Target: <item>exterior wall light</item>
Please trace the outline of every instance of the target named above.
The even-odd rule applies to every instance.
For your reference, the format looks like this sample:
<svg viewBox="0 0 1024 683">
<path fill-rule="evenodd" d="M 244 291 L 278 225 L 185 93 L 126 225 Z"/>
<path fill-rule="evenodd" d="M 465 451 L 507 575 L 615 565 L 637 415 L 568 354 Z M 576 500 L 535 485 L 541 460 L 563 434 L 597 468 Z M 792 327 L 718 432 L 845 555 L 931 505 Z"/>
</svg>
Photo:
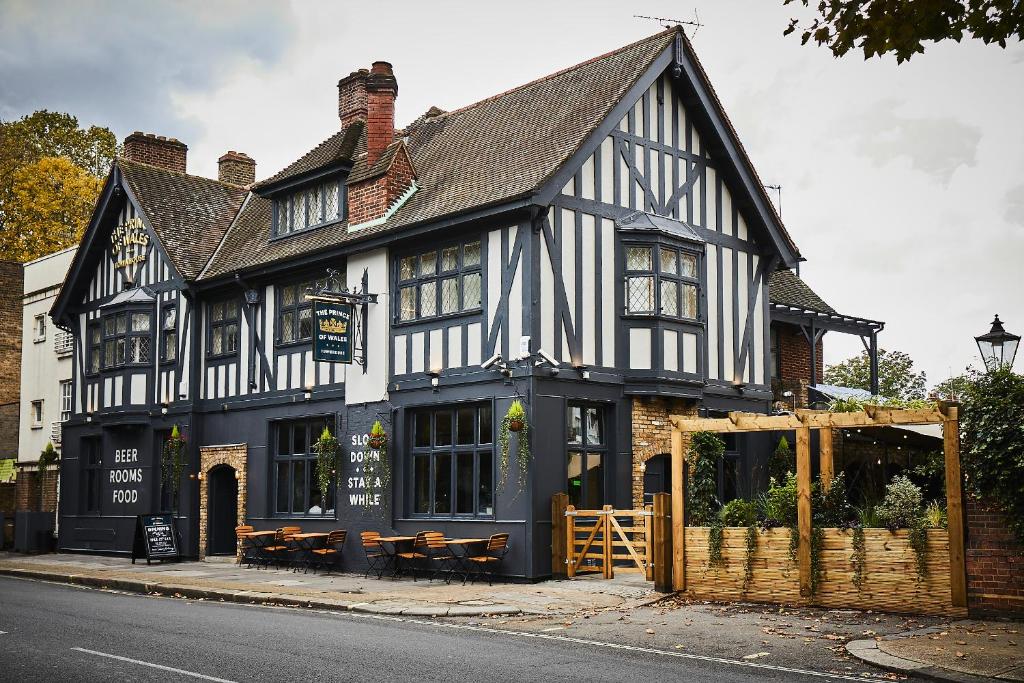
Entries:
<svg viewBox="0 0 1024 683">
<path fill-rule="evenodd" d="M 987 370 L 990 372 L 1004 367 L 1008 369 L 1012 367 L 1021 336 L 1004 331 L 1002 322 L 996 314 L 989 332 L 974 338 L 977 344 Z"/>
<path fill-rule="evenodd" d="M 574 364 L 573 367 L 580 375 L 581 379 L 586 380 L 590 380 L 590 373 L 586 365 L 579 363 L 581 364 Z"/>
<path fill-rule="evenodd" d="M 437 392 L 439 385 L 440 368 L 433 368 L 424 373 L 431 378 L 431 385 Z"/>
</svg>

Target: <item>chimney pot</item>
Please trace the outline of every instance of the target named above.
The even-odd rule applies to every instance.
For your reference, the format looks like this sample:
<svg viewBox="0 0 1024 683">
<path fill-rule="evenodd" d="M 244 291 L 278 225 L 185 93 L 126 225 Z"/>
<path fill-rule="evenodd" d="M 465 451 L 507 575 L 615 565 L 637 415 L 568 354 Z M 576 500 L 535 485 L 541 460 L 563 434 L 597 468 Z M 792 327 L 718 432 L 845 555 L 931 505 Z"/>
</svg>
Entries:
<svg viewBox="0 0 1024 683">
<path fill-rule="evenodd" d="M 247 187 L 255 183 L 255 175 L 256 161 L 244 153 L 231 150 L 227 152 L 218 159 L 218 180 L 223 183 L 227 183 Z"/>
<path fill-rule="evenodd" d="M 161 136 L 135 131 L 124 139 L 124 158 L 131 160 L 148 164 L 181 173 L 186 173 L 187 159 L 187 145 L 172 137 Z"/>
</svg>

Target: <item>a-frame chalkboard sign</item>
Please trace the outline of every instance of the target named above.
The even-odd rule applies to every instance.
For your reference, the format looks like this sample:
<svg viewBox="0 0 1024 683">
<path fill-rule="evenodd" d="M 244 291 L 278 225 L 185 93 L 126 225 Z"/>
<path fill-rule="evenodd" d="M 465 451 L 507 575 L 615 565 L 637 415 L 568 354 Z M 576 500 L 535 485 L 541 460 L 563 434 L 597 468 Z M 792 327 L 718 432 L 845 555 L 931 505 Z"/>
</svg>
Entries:
<svg viewBox="0 0 1024 683">
<path fill-rule="evenodd" d="M 169 514 L 138 515 L 132 553 L 132 564 L 138 558 L 145 558 L 148 565 L 153 560 L 176 560 L 180 558 L 180 551 L 178 545 L 178 534 L 174 517 Z"/>
</svg>

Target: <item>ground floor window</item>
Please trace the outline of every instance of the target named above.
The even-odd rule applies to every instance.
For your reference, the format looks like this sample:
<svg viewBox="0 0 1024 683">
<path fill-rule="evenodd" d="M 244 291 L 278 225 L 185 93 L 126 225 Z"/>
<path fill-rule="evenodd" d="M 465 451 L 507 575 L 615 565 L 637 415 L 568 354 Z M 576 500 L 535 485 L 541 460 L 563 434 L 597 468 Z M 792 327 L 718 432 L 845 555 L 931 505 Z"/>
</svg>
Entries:
<svg viewBox="0 0 1024 683">
<path fill-rule="evenodd" d="M 570 503 L 579 509 L 599 509 L 605 502 L 604 474 L 607 455 L 606 409 L 602 406 L 589 404 L 569 403 L 567 415 L 567 466 L 568 482 L 567 487 Z"/>
<path fill-rule="evenodd" d="M 413 513 L 438 517 L 466 516 L 489 517 L 494 515 L 494 472 L 493 419 L 491 403 L 452 406 L 415 411 L 412 416 L 411 435 L 412 485 Z"/>
<path fill-rule="evenodd" d="M 82 510 L 86 513 L 100 513 L 100 494 L 102 478 L 102 455 L 100 437 L 90 437 L 81 439 L 81 448 L 80 461 L 82 469 Z"/>
<path fill-rule="evenodd" d="M 273 430 L 273 471 L 272 476 L 275 504 L 274 513 L 282 516 L 334 514 L 335 480 L 334 475 L 325 502 L 322 498 L 317 476 L 316 453 L 313 446 L 326 426 L 331 432 L 335 432 L 334 420 L 330 416 L 308 419 L 275 423 Z"/>
</svg>

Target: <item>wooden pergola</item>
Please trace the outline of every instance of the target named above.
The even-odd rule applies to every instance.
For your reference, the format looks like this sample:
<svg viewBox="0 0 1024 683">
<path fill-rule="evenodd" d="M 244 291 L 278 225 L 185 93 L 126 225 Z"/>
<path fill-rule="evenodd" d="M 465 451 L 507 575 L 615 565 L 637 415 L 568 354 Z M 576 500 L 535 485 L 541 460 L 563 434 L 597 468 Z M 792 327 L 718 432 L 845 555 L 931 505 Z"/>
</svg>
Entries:
<svg viewBox="0 0 1024 683">
<path fill-rule="evenodd" d="M 671 454 L 672 590 L 685 590 L 685 472 L 684 434 L 701 431 L 721 433 L 796 431 L 796 446 L 799 538 L 798 559 L 801 595 L 809 597 L 811 590 L 811 560 L 810 553 L 812 518 L 811 501 L 811 469 L 810 430 L 820 430 L 819 449 L 821 480 L 828 487 L 834 475 L 833 458 L 833 429 L 865 428 L 886 426 L 942 424 L 943 434 L 952 606 L 966 607 L 966 578 L 964 558 L 964 532 L 958 426 L 958 405 L 953 402 L 939 402 L 934 407 L 923 409 L 899 409 L 868 405 L 863 412 L 838 412 L 799 410 L 794 414 L 774 415 L 734 412 L 723 418 L 705 418 L 674 415 L 670 417 L 672 425 Z"/>
</svg>

